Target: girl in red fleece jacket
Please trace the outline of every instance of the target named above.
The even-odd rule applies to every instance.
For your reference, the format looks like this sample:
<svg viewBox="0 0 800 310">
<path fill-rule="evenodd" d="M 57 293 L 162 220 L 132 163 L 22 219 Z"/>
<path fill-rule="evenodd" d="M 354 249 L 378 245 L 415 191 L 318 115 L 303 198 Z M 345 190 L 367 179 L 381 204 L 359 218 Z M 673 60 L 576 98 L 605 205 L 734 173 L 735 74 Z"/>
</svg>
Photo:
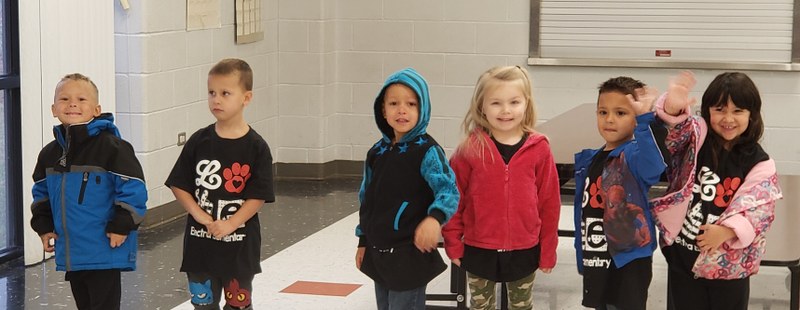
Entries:
<svg viewBox="0 0 800 310">
<path fill-rule="evenodd" d="M 561 204 L 557 172 L 547 138 L 533 131 L 536 117 L 530 82 L 527 71 L 517 66 L 493 67 L 480 76 L 469 109 L 462 125 L 466 136 L 451 159 L 450 164 L 455 173 L 461 197 L 456 215 L 443 227 L 446 253 L 453 262 L 467 271 L 471 299 L 470 309 L 495 309 L 495 282 L 507 282 L 510 309 L 532 309 L 532 285 L 537 268 L 548 274 L 556 264 L 557 229 Z"/>
</svg>

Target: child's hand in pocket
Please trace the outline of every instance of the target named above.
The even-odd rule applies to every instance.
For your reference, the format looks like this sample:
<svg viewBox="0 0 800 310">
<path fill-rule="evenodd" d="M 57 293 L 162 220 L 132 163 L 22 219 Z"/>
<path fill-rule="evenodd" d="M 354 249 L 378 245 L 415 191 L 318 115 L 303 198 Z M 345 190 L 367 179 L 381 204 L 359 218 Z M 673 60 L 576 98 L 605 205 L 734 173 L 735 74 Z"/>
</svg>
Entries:
<svg viewBox="0 0 800 310">
<path fill-rule="evenodd" d="M 107 236 L 110 240 L 110 247 L 113 248 L 119 247 L 126 240 L 127 236 L 128 235 L 123 235 L 112 233 L 107 233 Z"/>
</svg>

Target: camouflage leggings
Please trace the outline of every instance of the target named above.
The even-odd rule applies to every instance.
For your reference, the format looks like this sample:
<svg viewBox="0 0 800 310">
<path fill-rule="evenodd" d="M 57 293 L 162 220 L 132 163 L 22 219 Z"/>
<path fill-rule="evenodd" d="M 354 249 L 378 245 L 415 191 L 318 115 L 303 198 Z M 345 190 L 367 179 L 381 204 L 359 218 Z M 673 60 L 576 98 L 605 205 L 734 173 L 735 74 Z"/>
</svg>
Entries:
<svg viewBox="0 0 800 310">
<path fill-rule="evenodd" d="M 492 310 L 496 309 L 496 282 L 481 278 L 471 273 L 467 273 L 470 296 L 470 309 L 475 310 Z M 535 272 L 519 280 L 506 283 L 508 293 L 509 305 L 509 309 L 533 309 L 532 304 L 532 291 L 535 274 Z"/>
</svg>

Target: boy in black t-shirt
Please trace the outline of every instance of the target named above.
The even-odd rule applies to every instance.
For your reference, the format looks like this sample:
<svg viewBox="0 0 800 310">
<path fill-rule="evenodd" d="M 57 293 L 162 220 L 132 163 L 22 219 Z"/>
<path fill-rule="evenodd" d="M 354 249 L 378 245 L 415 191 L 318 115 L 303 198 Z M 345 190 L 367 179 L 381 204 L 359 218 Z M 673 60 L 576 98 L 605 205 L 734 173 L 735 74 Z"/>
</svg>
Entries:
<svg viewBox="0 0 800 310">
<path fill-rule="evenodd" d="M 243 116 L 243 110 L 252 100 L 252 71 L 247 63 L 238 59 L 224 59 L 211 68 L 208 75 L 208 105 L 217 122 L 195 132 L 187 142 L 165 184 L 170 187 L 177 200 L 188 213 L 184 242 L 184 250 L 181 271 L 187 273 L 192 304 L 198 309 L 218 309 L 218 304 L 224 295 L 226 303 L 224 309 L 251 309 L 252 280 L 255 274 L 260 273 L 260 226 L 257 214 L 264 202 L 274 202 L 272 175 L 272 157 L 266 141 L 247 124 Z"/>
</svg>

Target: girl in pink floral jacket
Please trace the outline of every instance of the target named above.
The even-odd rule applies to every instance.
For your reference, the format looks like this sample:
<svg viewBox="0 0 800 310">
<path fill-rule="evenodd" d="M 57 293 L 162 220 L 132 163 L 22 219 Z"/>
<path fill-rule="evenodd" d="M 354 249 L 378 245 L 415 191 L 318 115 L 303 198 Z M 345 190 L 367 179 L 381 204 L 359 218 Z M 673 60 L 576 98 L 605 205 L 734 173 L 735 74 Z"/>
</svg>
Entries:
<svg viewBox="0 0 800 310">
<path fill-rule="evenodd" d="M 695 100 L 687 95 L 696 82 L 691 72 L 684 72 L 671 80 L 668 92 L 656 102 L 658 116 L 671 127 L 666 142 L 673 157 L 668 174 L 670 183 L 667 195 L 654 200 L 654 208 L 661 232 L 662 250 L 668 263 L 668 309 L 747 309 L 749 294 L 749 277 L 757 273 L 765 248 L 765 235 L 774 218 L 775 201 L 783 196 L 778 185 L 774 160 L 770 159 L 758 143 L 764 128 L 761 116 L 761 101 L 757 88 L 746 74 L 735 72 L 722 73 L 714 79 L 704 93 L 701 106 L 701 117 L 690 115 L 690 108 Z"/>
</svg>

